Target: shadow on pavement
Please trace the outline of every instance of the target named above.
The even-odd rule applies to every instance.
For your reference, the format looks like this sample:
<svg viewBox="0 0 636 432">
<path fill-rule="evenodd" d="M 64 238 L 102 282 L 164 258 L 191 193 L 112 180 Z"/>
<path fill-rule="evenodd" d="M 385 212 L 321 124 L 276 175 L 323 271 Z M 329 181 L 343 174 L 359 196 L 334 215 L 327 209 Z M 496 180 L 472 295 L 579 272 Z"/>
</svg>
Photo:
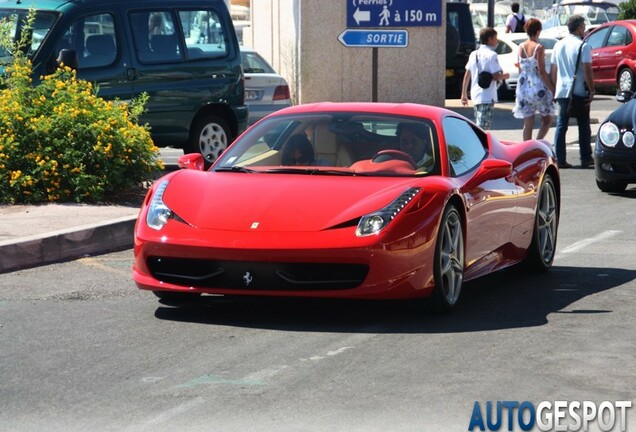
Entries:
<svg viewBox="0 0 636 432">
<path fill-rule="evenodd" d="M 161 320 L 253 328 L 294 331 L 362 333 L 427 333 L 432 334 L 482 331 L 540 326 L 546 324 L 548 315 L 554 313 L 584 314 L 612 313 L 611 310 L 584 310 L 569 306 L 588 296 L 623 285 L 636 278 L 636 271 L 613 268 L 554 267 L 549 273 L 538 275 L 520 273 L 513 269 L 497 273 L 466 284 L 462 293 L 461 302 L 453 313 L 448 315 L 433 315 L 422 312 L 410 301 L 366 301 L 204 296 L 197 300 L 177 305 L 164 304 L 156 310 L 155 316 Z"/>
</svg>

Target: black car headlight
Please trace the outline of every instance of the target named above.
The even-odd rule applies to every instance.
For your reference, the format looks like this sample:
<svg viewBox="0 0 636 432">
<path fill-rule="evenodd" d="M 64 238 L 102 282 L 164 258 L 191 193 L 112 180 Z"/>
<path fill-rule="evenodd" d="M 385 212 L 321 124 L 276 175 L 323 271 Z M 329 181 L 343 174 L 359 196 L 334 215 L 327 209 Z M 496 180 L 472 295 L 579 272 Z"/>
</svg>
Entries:
<svg viewBox="0 0 636 432">
<path fill-rule="evenodd" d="M 421 188 L 409 188 L 396 199 L 384 208 L 369 214 L 362 216 L 358 224 L 355 235 L 359 237 L 377 234 L 389 224 L 406 206 L 417 194 Z"/>
<path fill-rule="evenodd" d="M 635 137 L 632 131 L 628 131 L 623 134 L 622 140 L 624 145 L 629 148 L 633 148 L 635 141 Z"/>
<path fill-rule="evenodd" d="M 620 131 L 617 125 L 611 122 L 608 122 L 602 125 L 598 133 L 599 138 L 601 143 L 605 146 L 613 148 L 617 145 L 620 140 Z"/>
<path fill-rule="evenodd" d="M 173 215 L 172 211 L 167 207 L 163 201 L 163 195 L 168 185 L 168 181 L 163 181 L 158 186 L 155 191 L 149 206 L 146 218 L 146 222 L 149 227 L 159 231 L 168 221 Z"/>
</svg>

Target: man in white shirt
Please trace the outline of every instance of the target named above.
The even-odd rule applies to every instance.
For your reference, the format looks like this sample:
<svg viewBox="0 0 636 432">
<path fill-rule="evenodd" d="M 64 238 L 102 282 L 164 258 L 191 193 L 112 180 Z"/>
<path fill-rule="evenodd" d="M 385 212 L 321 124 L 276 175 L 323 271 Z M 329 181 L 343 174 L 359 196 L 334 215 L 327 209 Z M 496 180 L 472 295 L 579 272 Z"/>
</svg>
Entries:
<svg viewBox="0 0 636 432">
<path fill-rule="evenodd" d="M 466 71 L 462 85 L 461 101 L 464 106 L 468 106 L 468 83 L 471 82 L 470 94 L 474 105 L 475 124 L 485 130 L 491 129 L 494 110 L 494 103 L 497 102 L 497 81 L 503 80 L 509 78 L 509 74 L 503 72 L 499 64 L 497 54 L 494 49 L 498 46 L 497 32 L 492 28 L 486 27 L 481 29 L 479 38 L 481 46 L 470 54 L 466 67 Z M 487 88 L 482 88 L 478 82 L 478 75 L 482 72 L 490 72 L 492 75 L 492 81 Z"/>
<path fill-rule="evenodd" d="M 586 105 L 587 110 L 576 114 L 579 133 L 579 147 L 582 168 L 593 166 L 591 147 L 591 133 L 589 108 L 594 95 L 591 46 L 582 41 L 585 34 L 585 19 L 579 15 L 573 15 L 568 20 L 567 24 L 570 34 L 555 44 L 552 52 L 550 76 L 555 86 L 555 98 L 559 106 L 555 134 L 555 142 L 557 161 L 560 168 L 569 168 L 573 166 L 566 161 L 566 136 L 569 118 L 567 112 L 570 101 L 569 96 L 573 86 L 573 98 L 585 99 L 581 102 Z M 580 58 L 577 69 L 577 61 L 580 51 Z"/>
</svg>

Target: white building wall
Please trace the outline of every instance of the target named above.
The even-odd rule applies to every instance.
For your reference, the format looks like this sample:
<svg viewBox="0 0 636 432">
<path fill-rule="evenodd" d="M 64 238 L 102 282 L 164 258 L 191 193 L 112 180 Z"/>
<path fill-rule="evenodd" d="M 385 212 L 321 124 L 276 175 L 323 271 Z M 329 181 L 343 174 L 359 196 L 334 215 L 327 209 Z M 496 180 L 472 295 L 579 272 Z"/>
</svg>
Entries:
<svg viewBox="0 0 636 432">
<path fill-rule="evenodd" d="M 307 103 L 323 101 L 372 101 L 372 48 L 360 48 L 344 47 L 337 38 L 346 28 L 347 0 L 251 0 L 252 27 L 243 33 L 243 43 L 254 48 L 269 61 L 276 70 L 288 80 L 295 103 Z M 443 2 L 444 25 L 439 27 L 403 27 L 409 32 L 409 42 L 407 48 L 378 48 L 378 101 L 395 102 L 412 102 L 443 106 L 445 97 L 445 2 Z"/>
</svg>

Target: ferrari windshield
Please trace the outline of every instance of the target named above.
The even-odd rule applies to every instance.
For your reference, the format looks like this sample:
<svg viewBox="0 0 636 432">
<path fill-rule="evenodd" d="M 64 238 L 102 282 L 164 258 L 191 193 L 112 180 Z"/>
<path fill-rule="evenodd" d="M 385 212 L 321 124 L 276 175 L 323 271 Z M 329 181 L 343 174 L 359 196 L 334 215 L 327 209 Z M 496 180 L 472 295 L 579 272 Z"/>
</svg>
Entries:
<svg viewBox="0 0 636 432">
<path fill-rule="evenodd" d="M 427 119 L 363 113 L 339 112 L 285 116 L 275 116 L 264 120 L 252 127 L 224 153 L 213 167 L 215 171 L 247 172 L 243 168 L 249 167 L 249 172 L 284 173 L 335 175 L 396 176 L 408 176 L 434 174 L 439 171 L 439 148 L 436 131 L 432 122 Z"/>
</svg>

